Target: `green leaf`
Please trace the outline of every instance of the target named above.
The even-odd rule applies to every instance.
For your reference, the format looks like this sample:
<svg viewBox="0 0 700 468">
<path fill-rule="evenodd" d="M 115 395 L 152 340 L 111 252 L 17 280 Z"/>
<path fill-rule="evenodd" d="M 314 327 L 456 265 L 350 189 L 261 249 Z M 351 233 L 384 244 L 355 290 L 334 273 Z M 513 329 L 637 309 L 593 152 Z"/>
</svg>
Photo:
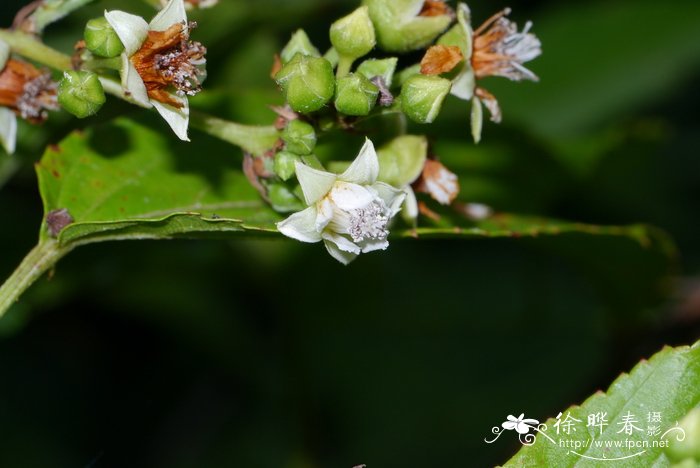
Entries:
<svg viewBox="0 0 700 468">
<path fill-rule="evenodd" d="M 572 467 L 602 466 L 603 458 L 616 467 L 667 466 L 671 464 L 662 447 L 653 447 L 649 441 L 649 447 L 629 450 L 623 447 L 596 447 L 595 441 L 643 441 L 659 440 L 661 436 L 648 436 L 646 431 L 649 412 L 660 412 L 662 433 L 671 428 L 700 403 L 700 342 L 691 347 L 665 348 L 647 361 L 640 362 L 629 374 L 623 374 L 611 386 L 606 393 L 599 392 L 593 395 L 580 406 L 574 406 L 563 412 L 562 420 L 569 411 L 571 416 L 581 421 L 576 432 L 556 434 L 553 419 L 548 420 L 546 433 L 554 441 L 550 441 L 545 437 L 539 436 L 533 445 L 524 447 L 510 460 L 506 463 L 505 467 L 537 467 L 541 466 Z M 627 413 L 636 416 L 637 426 L 643 426 L 643 431 L 633 430 L 633 434 L 618 433 L 623 426 L 618 424 Z M 609 425 L 603 427 L 601 435 L 600 428 L 586 428 L 588 415 L 606 411 Z M 577 450 L 560 446 L 560 440 L 575 441 L 588 445 Z M 671 431 L 662 441 L 677 437 L 676 431 Z M 630 457 L 623 460 L 611 461 L 623 457 Z"/>
<path fill-rule="evenodd" d="M 209 140 L 199 142 L 196 151 L 192 145 L 175 142 L 167 136 L 129 120 L 119 120 L 114 124 L 71 134 L 58 146 L 49 148 L 36 168 L 45 214 L 66 208 L 74 222 L 61 230 L 58 239 L 60 245 L 120 239 L 227 236 L 249 230 L 260 232 L 272 231 L 279 216 L 267 206 L 240 170 L 239 156 L 232 147 Z M 42 240 L 50 237 L 45 221 L 41 231 Z"/>
</svg>

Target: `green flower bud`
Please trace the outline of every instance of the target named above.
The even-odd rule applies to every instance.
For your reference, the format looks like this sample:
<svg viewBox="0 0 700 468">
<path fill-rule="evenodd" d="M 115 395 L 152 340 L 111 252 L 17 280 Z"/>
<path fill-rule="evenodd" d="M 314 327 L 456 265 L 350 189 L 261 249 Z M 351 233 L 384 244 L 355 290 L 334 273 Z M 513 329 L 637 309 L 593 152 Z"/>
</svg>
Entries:
<svg viewBox="0 0 700 468">
<path fill-rule="evenodd" d="M 267 186 L 269 199 L 273 209 L 279 212 L 290 212 L 303 210 L 305 206 L 301 200 L 285 184 L 279 183 L 274 183 Z"/>
<path fill-rule="evenodd" d="M 428 153 L 428 142 L 425 136 L 404 135 L 396 138 L 387 144 L 377 150 L 380 168 L 378 180 L 379 180 L 395 187 L 404 187 L 413 183 L 421 174 L 425 165 Z"/>
<path fill-rule="evenodd" d="M 376 28 L 377 37 L 380 47 L 389 52 L 406 52 L 422 48 L 433 42 L 452 22 L 452 16 L 448 14 L 433 16 L 419 16 L 424 4 L 424 0 L 364 0 L 363 2 L 369 9 L 369 14 Z"/>
<path fill-rule="evenodd" d="M 295 173 L 295 161 L 301 161 L 301 159 L 298 155 L 288 151 L 280 151 L 275 155 L 274 164 L 274 170 L 275 174 L 285 181 L 292 177 Z"/>
<path fill-rule="evenodd" d="M 286 145 L 286 150 L 297 155 L 308 155 L 312 153 L 315 147 L 317 139 L 315 131 L 312 125 L 300 120 L 291 120 L 282 133 L 282 138 Z"/>
<path fill-rule="evenodd" d="M 684 440 L 680 440 L 669 432 L 668 440 L 670 441 L 667 453 L 672 460 L 680 461 L 690 459 L 700 464 L 700 406 L 690 411 L 678 424 L 685 432 L 685 436 Z"/>
<path fill-rule="evenodd" d="M 335 106 L 338 111 L 346 115 L 355 116 L 361 116 L 368 115 L 375 105 L 379 94 L 379 88 L 369 81 L 367 78 L 360 74 L 351 74 L 337 80 L 337 85 L 335 102 Z"/>
<path fill-rule="evenodd" d="M 447 79 L 436 76 L 418 75 L 414 75 L 406 81 L 402 88 L 401 99 L 402 109 L 407 116 L 418 123 L 431 123 L 438 115 L 444 100 L 451 88 L 451 82 Z"/>
<path fill-rule="evenodd" d="M 297 52 L 292 60 L 288 63 L 277 73 L 275 80 L 282 88 L 286 96 L 287 101 L 294 111 L 308 113 L 319 110 L 333 97 L 335 90 L 335 78 L 331 64 L 326 59 L 305 56 Z"/>
<path fill-rule="evenodd" d="M 391 57 L 393 58 L 381 59 L 370 59 L 363 62 L 357 67 L 357 73 L 361 74 L 370 80 L 376 77 L 381 77 L 384 83 L 387 88 L 391 87 L 398 60 L 399 59 Z"/>
<path fill-rule="evenodd" d="M 333 46 L 337 51 L 340 56 L 356 59 L 367 54 L 373 49 L 376 44 L 376 39 L 374 27 L 370 19 L 367 6 L 362 6 L 349 15 L 336 21 L 330 28 L 330 39 Z"/>
<path fill-rule="evenodd" d="M 320 57 L 320 53 L 316 47 L 314 47 L 307 35 L 303 29 L 298 29 L 292 36 L 290 40 L 281 52 L 281 58 L 283 63 L 287 63 L 292 60 L 297 53 L 301 53 L 303 55 L 315 57 Z"/>
<path fill-rule="evenodd" d="M 102 85 L 98 77 L 95 73 L 84 71 L 66 71 L 58 86 L 58 102 L 65 110 L 79 118 L 84 118 L 95 114 L 102 106 L 105 103 L 106 99 Z"/>
<path fill-rule="evenodd" d="M 105 17 L 98 17 L 87 22 L 84 32 L 84 38 L 87 49 L 94 54 L 102 57 L 111 58 L 119 56 L 124 50 L 124 46 L 118 36 Z"/>
</svg>

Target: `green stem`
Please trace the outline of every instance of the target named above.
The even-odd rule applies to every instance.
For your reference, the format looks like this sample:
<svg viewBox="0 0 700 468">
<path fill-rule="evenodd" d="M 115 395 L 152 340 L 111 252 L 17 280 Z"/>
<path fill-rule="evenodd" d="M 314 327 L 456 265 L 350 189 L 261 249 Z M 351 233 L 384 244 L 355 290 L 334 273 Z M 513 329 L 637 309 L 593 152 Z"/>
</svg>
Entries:
<svg viewBox="0 0 700 468">
<path fill-rule="evenodd" d="M 343 56 L 339 56 L 339 60 L 336 72 L 336 78 L 341 78 L 349 74 L 351 70 L 352 66 L 354 62 L 354 58 Z"/>
<path fill-rule="evenodd" d="M 21 294 L 47 271 L 55 265 L 57 261 L 69 252 L 71 248 L 61 248 L 54 239 L 42 241 L 29 252 L 19 266 L 0 288 L 0 319 L 4 315 L 9 308 L 17 301 Z"/>
<path fill-rule="evenodd" d="M 280 136 L 280 132 L 273 126 L 252 126 L 244 125 L 220 119 L 198 111 L 191 111 L 190 118 L 190 126 L 194 127 L 222 140 L 238 146 L 252 154 L 260 156 L 270 149 L 273 148 Z"/>
<path fill-rule="evenodd" d="M 72 69 L 72 64 L 71 57 L 47 46 L 33 36 L 21 31 L 15 31 L 0 29 L 0 39 L 7 43 L 15 53 L 55 69 L 60 70 L 68 70 Z"/>
</svg>

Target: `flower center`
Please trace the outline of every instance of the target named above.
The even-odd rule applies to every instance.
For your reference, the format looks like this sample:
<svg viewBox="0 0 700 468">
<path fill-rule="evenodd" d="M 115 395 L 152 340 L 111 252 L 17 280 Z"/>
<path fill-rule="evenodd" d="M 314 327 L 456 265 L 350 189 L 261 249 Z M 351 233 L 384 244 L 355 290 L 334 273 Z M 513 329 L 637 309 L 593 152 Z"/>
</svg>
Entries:
<svg viewBox="0 0 700 468">
<path fill-rule="evenodd" d="M 204 73 L 201 67 L 206 63 L 205 55 L 207 50 L 200 42 L 189 41 L 189 32 L 183 23 L 176 23 L 164 31 L 149 31 L 147 39 L 142 46 L 131 58 L 132 62 L 143 80 L 150 98 L 179 108 L 183 105 L 169 94 L 168 89 L 172 87 L 179 96 L 193 96 L 201 90 L 201 79 Z M 189 29 L 196 27 L 196 23 L 190 22 Z"/>
<path fill-rule="evenodd" d="M 350 221 L 349 234 L 354 242 L 360 242 L 366 239 L 381 240 L 386 239 L 389 233 L 387 226 L 389 220 L 386 207 L 378 201 L 372 201 L 367 207 L 350 211 L 351 216 Z"/>
<path fill-rule="evenodd" d="M 0 105 L 10 108 L 23 118 L 33 123 L 40 123 L 48 117 L 47 110 L 53 110 L 58 109 L 56 94 L 57 86 L 48 72 L 42 72 L 29 63 L 10 59 L 0 74 Z"/>
</svg>

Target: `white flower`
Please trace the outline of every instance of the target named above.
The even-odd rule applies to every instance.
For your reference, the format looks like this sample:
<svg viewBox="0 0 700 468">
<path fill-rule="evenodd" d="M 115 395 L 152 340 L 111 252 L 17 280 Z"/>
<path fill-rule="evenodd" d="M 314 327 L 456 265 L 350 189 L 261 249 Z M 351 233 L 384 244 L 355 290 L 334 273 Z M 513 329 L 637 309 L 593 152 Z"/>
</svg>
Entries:
<svg viewBox="0 0 700 468">
<path fill-rule="evenodd" d="M 336 259 L 346 265 L 356 258 L 359 254 L 388 248 L 388 226 L 393 217 L 398 213 L 406 193 L 382 182 L 377 182 L 379 163 L 373 144 L 367 139 L 358 156 L 348 169 L 339 175 L 315 169 L 300 163 L 296 162 L 296 173 L 308 208 L 291 216 L 276 225 L 282 234 L 303 242 L 313 243 L 323 241 L 329 253 Z"/>
<path fill-rule="evenodd" d="M 520 434 L 525 434 L 529 433 L 530 429 L 537 426 L 539 423 L 539 421 L 534 419 L 524 419 L 524 413 L 517 418 L 511 415 L 507 415 L 507 422 L 502 423 L 502 427 L 507 430 L 516 430 Z"/>
<path fill-rule="evenodd" d="M 541 55 L 541 42 L 535 35 L 529 32 L 532 26 L 531 22 L 527 22 L 523 30 L 519 32 L 516 24 L 505 17 L 510 13 L 510 9 L 506 9 L 493 16 L 474 32 L 470 23 L 470 9 L 465 3 L 459 3 L 457 12 L 458 20 L 466 43 L 460 45 L 464 54 L 465 66 L 453 82 L 451 93 L 462 100 L 472 101 L 472 133 L 476 142 L 480 140 L 483 115 L 481 105 L 485 105 L 489 111 L 493 122 L 500 123 L 502 117 L 500 107 L 495 97 L 483 88 L 477 86 L 477 80 L 489 76 L 500 76 L 515 81 L 527 80 L 538 81 L 538 77 L 522 64 Z"/>
<path fill-rule="evenodd" d="M 202 68 L 205 63 L 206 50 L 200 43 L 189 41 L 189 29 L 193 26 L 188 23 L 183 0 L 170 0 L 149 24 L 141 17 L 120 11 L 105 12 L 105 17 L 124 45 L 125 50 L 122 56 L 122 65 L 121 76 L 123 89 L 134 101 L 146 107 L 154 106 L 180 139 L 188 141 L 187 131 L 189 119 L 189 109 L 187 96 L 196 94 L 201 88 L 200 82 L 204 75 Z"/>
</svg>

